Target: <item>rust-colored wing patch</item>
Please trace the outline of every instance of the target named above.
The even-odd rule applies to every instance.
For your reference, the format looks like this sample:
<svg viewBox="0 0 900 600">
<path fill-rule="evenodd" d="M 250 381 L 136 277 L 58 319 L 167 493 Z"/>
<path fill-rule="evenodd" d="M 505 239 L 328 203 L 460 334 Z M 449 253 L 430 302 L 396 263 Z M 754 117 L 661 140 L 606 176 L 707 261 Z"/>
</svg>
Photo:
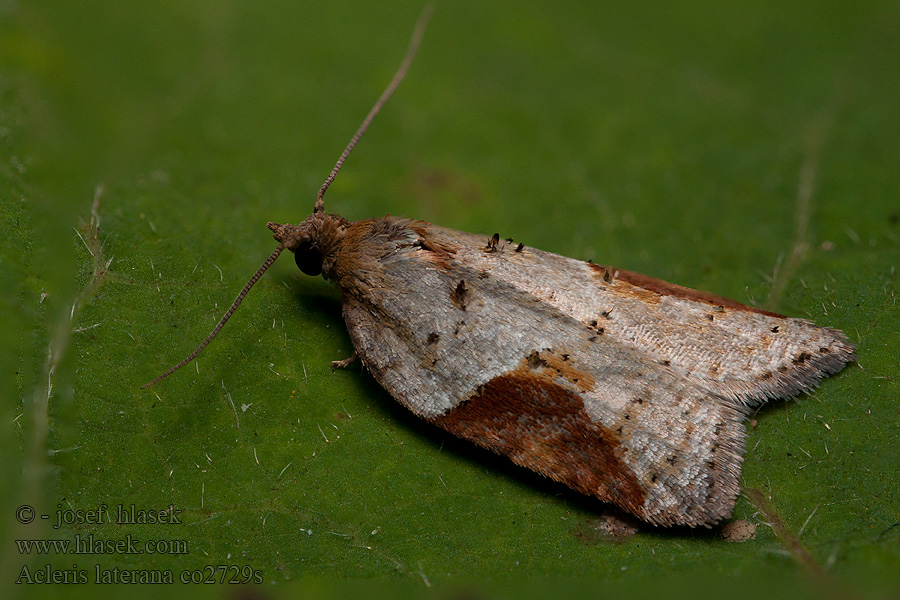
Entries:
<svg viewBox="0 0 900 600">
<path fill-rule="evenodd" d="M 780 314 L 749 306 L 729 298 L 707 292 L 685 287 L 639 273 L 590 263 L 591 268 L 597 272 L 598 276 L 607 281 L 613 279 L 625 282 L 661 296 L 673 296 L 687 300 L 706 303 L 713 306 L 719 306 L 730 309 L 756 313 L 779 318 L 787 318 Z"/>
<path fill-rule="evenodd" d="M 514 462 L 565 484 L 581 492 L 616 504 L 634 512 L 641 512 L 645 496 L 639 481 L 623 459 L 621 446 L 614 432 L 592 420 L 585 410 L 582 398 L 575 392 L 547 378 L 531 373 L 529 368 L 520 369 L 495 377 L 477 389 L 471 397 L 442 416 L 431 419 L 434 423 L 454 434 L 511 458 Z"/>
</svg>

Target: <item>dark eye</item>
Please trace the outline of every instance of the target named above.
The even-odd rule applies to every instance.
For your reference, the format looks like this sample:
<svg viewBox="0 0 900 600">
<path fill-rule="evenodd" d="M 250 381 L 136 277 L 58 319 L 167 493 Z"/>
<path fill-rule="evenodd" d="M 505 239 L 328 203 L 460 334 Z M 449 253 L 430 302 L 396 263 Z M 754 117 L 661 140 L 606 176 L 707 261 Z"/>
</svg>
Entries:
<svg viewBox="0 0 900 600">
<path fill-rule="evenodd" d="M 316 276 L 322 274 L 322 266 L 323 256 L 319 249 L 310 241 L 303 241 L 294 252 L 295 261 L 299 269 L 305 274 L 311 276 Z"/>
</svg>

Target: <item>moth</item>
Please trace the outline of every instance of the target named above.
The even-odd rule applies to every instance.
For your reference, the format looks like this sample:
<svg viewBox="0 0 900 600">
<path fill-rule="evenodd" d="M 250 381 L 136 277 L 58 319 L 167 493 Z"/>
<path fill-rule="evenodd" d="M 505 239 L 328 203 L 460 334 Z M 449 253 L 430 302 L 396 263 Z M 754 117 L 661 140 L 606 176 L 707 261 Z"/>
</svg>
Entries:
<svg viewBox="0 0 900 600">
<path fill-rule="evenodd" d="M 312 213 L 300 225 L 267 223 L 279 246 L 249 281 L 212 333 L 189 357 L 147 385 L 152 385 L 193 359 L 217 334 L 253 285 L 285 248 L 292 251 L 301 272 L 334 282 L 343 294 L 343 314 L 356 354 L 368 371 L 395 399 L 422 419 L 587 495 L 606 501 L 654 525 L 710 526 L 730 515 L 737 497 L 746 436 L 744 422 L 749 412 L 766 401 L 804 394 L 855 358 L 854 347 L 842 332 L 622 269 L 567 258 L 507 240 L 461 232 L 414 220 L 389 216 L 352 222 L 325 211 L 323 196 L 362 134 L 405 75 L 423 34 L 424 18 L 418 24 L 401 67 L 360 126 L 319 191 Z M 346 366 L 352 358 L 332 364 Z"/>
</svg>

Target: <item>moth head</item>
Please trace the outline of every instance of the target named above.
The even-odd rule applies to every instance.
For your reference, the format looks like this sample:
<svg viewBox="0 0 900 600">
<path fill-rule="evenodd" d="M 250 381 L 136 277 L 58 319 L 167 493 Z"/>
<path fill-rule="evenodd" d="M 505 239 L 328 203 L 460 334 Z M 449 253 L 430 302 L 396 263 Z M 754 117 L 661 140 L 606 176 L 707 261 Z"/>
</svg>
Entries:
<svg viewBox="0 0 900 600">
<path fill-rule="evenodd" d="M 292 251 L 298 268 L 306 275 L 315 276 L 323 274 L 329 279 L 334 251 L 344 236 L 345 229 L 350 223 L 340 216 L 318 211 L 310 215 L 300 225 L 268 223 L 268 227 L 273 233 L 273 237 L 285 248 Z"/>
</svg>

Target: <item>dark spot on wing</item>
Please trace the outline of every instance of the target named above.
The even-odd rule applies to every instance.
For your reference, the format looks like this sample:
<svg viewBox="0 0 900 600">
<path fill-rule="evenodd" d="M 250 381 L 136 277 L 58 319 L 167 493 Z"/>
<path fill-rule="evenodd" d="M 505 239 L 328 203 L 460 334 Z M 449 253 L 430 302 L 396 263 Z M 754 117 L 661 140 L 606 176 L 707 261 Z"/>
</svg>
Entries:
<svg viewBox="0 0 900 600">
<path fill-rule="evenodd" d="M 797 364 L 801 364 L 812 358 L 812 355 L 806 352 L 802 352 L 793 359 L 793 363 Z"/>
<path fill-rule="evenodd" d="M 531 370 L 542 368 L 547 366 L 547 362 L 541 358 L 540 352 L 534 351 L 526 359 L 526 366 Z"/>
<path fill-rule="evenodd" d="M 464 280 L 460 280 L 457 285 L 450 294 L 450 300 L 458 309 L 465 311 L 470 301 L 470 294 Z"/>
</svg>

